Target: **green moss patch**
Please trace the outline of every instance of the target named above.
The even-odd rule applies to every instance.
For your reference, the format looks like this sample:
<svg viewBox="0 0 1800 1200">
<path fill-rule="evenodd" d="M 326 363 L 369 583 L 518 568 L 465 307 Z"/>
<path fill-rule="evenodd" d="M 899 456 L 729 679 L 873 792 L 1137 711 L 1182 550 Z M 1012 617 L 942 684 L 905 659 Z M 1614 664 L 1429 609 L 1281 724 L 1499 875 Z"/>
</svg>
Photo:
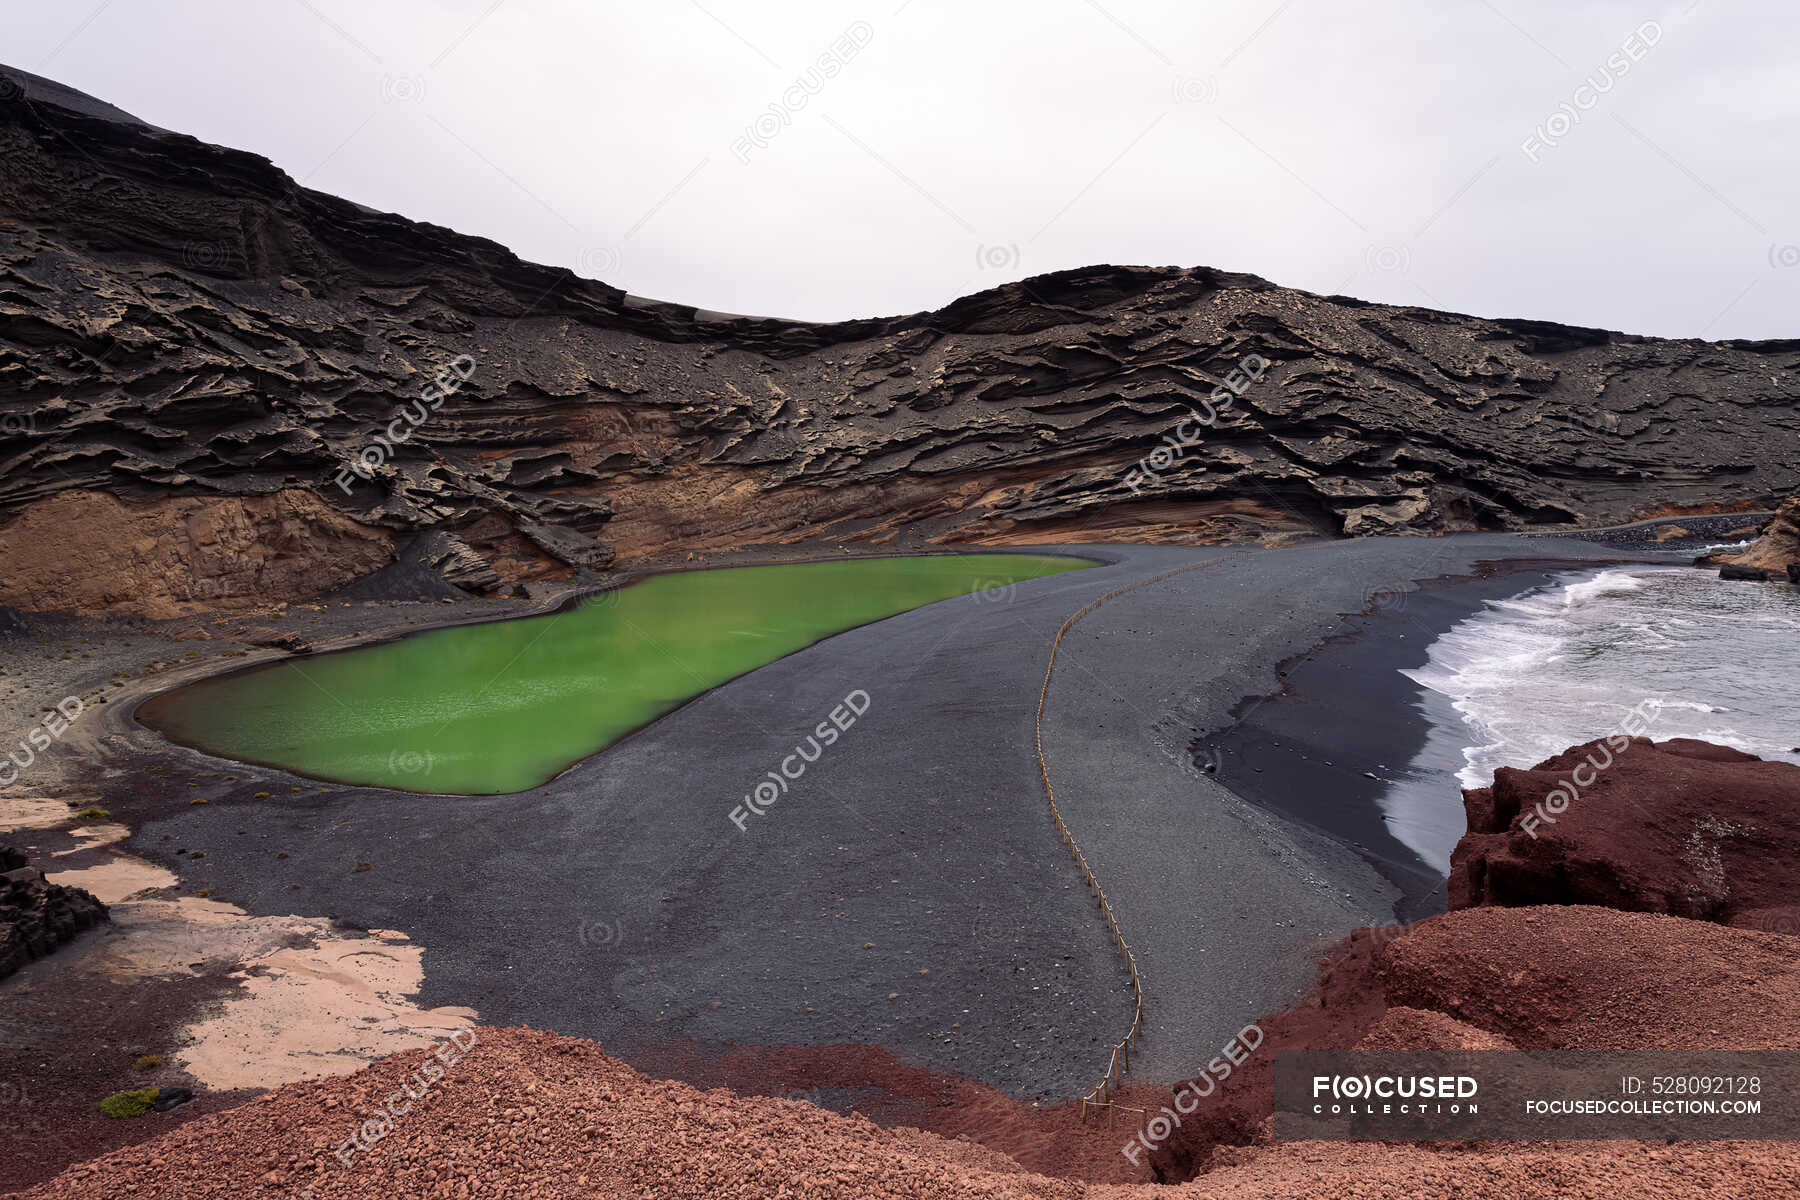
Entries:
<svg viewBox="0 0 1800 1200">
<path fill-rule="evenodd" d="M 100 1105 L 101 1113 L 110 1118 L 133 1118 L 141 1116 L 152 1108 L 160 1093 L 160 1088 L 149 1087 L 120 1092 L 105 1098 Z"/>
</svg>

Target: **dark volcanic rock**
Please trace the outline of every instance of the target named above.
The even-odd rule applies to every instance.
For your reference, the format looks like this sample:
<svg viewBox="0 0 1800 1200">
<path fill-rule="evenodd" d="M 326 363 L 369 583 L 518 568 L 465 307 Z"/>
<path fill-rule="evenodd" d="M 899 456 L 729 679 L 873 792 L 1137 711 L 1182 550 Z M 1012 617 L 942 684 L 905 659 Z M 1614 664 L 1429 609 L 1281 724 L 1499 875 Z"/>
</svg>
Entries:
<svg viewBox="0 0 1800 1200">
<path fill-rule="evenodd" d="M 486 560 L 454 534 L 433 530 L 415 538 L 399 555 L 395 562 L 331 594 L 330 599 L 349 601 L 427 601 L 466 599 L 473 593 L 498 588 L 503 581 Z"/>
<path fill-rule="evenodd" d="M 34 959 L 47 955 L 85 929 L 107 918 L 107 908 L 85 890 L 47 883 L 41 872 L 31 868 L 25 855 L 9 846 L 0 845 L 0 978 L 5 978 Z"/>
<path fill-rule="evenodd" d="M 1667 341 L 1518 320 L 1492 320 L 1287 291 L 1257 277 L 1206 269 L 1094 266 L 1011 283 L 924 314 L 826 324 L 736 317 L 652 301 L 517 258 L 498 245 L 307 190 L 261 158 L 156 129 L 41 80 L 0 91 L 0 555 L 11 563 L 0 601 L 26 608 L 174 608 L 326 593 L 388 564 L 417 533 L 454 532 L 503 582 L 566 577 L 611 561 L 815 539 L 1018 544 L 1069 538 L 1191 541 L 1280 530 L 1355 534 L 1614 523 L 1658 508 L 1770 503 L 1800 471 L 1800 342 Z M 1268 364 L 1214 425 L 1187 424 L 1180 454 L 1163 445 L 1251 355 Z M 80 572 L 24 550 L 57 541 Z"/>
<path fill-rule="evenodd" d="M 1525 770 L 1499 768 L 1492 787 L 1464 791 L 1470 830 L 1454 851 L 1448 898 L 1452 909 L 1489 905 L 1592 904 L 1734 924 L 1743 914 L 1800 904 L 1800 766 L 1762 760 L 1725 747 L 1681 738 L 1658 743 L 1622 738 L 1581 745 Z"/>
</svg>

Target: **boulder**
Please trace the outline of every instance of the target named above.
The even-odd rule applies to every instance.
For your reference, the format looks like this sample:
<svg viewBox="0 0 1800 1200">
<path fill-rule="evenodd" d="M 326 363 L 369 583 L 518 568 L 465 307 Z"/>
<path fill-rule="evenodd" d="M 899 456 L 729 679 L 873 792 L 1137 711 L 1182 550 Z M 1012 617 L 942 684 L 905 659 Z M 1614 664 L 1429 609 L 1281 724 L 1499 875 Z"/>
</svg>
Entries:
<svg viewBox="0 0 1800 1200">
<path fill-rule="evenodd" d="M 31 868 L 24 854 L 9 846 L 0 845 L 0 978 L 5 978 L 34 959 L 47 955 L 85 929 L 108 918 L 106 906 L 85 890 L 47 883 L 42 873 Z"/>
<path fill-rule="evenodd" d="M 527 524 L 519 526 L 519 532 L 541 550 L 568 565 L 599 570 L 610 566 L 616 554 L 613 547 L 567 527 L 535 524 Z"/>
<path fill-rule="evenodd" d="M 1789 905 L 1800 895 L 1800 768 L 1699 741 L 1675 738 L 1661 743 L 1618 737 L 1576 747 L 1525 770 L 1500 767 L 1491 787 L 1464 791 L 1469 831 L 1453 852 L 1449 907 L 1591 904 L 1729 923 L 1740 913 Z"/>
<path fill-rule="evenodd" d="M 1717 556 L 1716 561 L 1722 565 L 1721 578 L 1748 578 L 1795 579 L 1795 567 L 1800 567 L 1800 494 L 1782 503 L 1772 518 L 1760 527 L 1757 539 L 1741 552 Z M 1731 568 L 1758 570 L 1764 574 L 1758 576 L 1724 574 Z"/>
</svg>

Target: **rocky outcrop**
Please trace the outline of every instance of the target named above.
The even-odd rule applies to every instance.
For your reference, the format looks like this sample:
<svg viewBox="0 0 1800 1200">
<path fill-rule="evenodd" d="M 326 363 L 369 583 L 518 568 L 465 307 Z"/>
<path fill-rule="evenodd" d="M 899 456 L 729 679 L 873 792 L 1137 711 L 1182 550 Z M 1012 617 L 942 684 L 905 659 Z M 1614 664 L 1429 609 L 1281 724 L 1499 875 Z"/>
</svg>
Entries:
<svg viewBox="0 0 1800 1200">
<path fill-rule="evenodd" d="M 92 99 L 12 71 L 0 104 L 0 522 L 70 530 L 69 493 L 102 494 L 159 520 L 173 503 L 238 504 L 253 540 L 284 539 L 278 558 L 247 571 L 193 549 L 175 528 L 120 565 L 85 564 L 110 585 L 62 595 L 36 581 L 0 578 L 0 603 L 37 607 L 166 607 L 312 595 L 387 563 L 418 533 L 453 532 L 505 582 L 556 577 L 669 554 L 805 541 L 1024 544 L 1060 539 L 1200 540 L 1281 530 L 1353 534 L 1613 523 L 1654 507 L 1769 503 L 1800 472 L 1800 343 L 1672 341 L 1316 296 L 1221 270 L 1100 266 L 1025 279 L 913 316 L 821 324 L 745 318 L 657 302 L 517 258 L 498 245 L 307 190 L 260 158 L 152 128 Z M 1209 426 L 1204 417 L 1234 379 L 1243 393 Z M 251 502 L 285 496 L 273 513 Z"/>
<path fill-rule="evenodd" d="M 1272 1051 L 1311 1049 L 1428 1050 L 1800 1049 L 1800 768 L 1683 738 L 1658 743 L 1621 737 L 1622 749 L 1599 742 L 1573 748 L 1528 770 L 1499 769 L 1493 786 L 1464 792 L 1469 829 L 1454 853 L 1449 912 L 1405 926 L 1357 930 L 1324 960 L 1311 995 L 1286 1011 L 1262 1018 L 1263 1048 L 1203 1101 L 1154 1157 L 1158 1179 L 1181 1181 L 1225 1160 L 1224 1146 L 1266 1144 L 1273 1105 Z"/>
<path fill-rule="evenodd" d="M 1800 582 L 1800 495 L 1795 495 L 1782 503 L 1772 518 L 1759 528 L 1757 539 L 1740 552 L 1714 556 L 1709 560 L 1721 565 L 1721 578 L 1784 580 Z"/>
<path fill-rule="evenodd" d="M 1465 791 L 1469 831 L 1454 851 L 1448 897 L 1452 908 L 1490 905 L 1591 904 L 1729 923 L 1742 913 L 1800 902 L 1800 768 L 1702 742 L 1679 738 L 1657 743 L 1622 737 L 1572 748 L 1527 770 L 1499 767 L 1492 787 Z"/>
<path fill-rule="evenodd" d="M 9 846 L 0 845 L 0 980 L 12 974 L 35 959 L 47 955 L 88 928 L 107 919 L 107 907 L 85 890 L 48 883 L 42 873 L 29 865 L 26 855 Z"/>
<path fill-rule="evenodd" d="M 330 594 L 331 599 L 354 601 L 424 601 L 466 598 L 469 594 L 484 592 L 500 587 L 503 581 L 488 560 L 455 535 L 438 529 L 418 535 L 399 551 L 396 561 Z"/>
</svg>

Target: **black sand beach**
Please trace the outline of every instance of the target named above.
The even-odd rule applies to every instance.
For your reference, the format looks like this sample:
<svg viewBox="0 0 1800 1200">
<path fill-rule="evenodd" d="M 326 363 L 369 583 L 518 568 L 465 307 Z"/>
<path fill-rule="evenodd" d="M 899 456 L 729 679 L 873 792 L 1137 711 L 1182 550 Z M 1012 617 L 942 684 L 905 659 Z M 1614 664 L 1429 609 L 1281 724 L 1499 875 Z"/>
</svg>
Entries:
<svg viewBox="0 0 1800 1200">
<path fill-rule="evenodd" d="M 1395 786 L 1439 792 L 1451 823 L 1461 827 L 1457 760 L 1428 765 L 1424 774 L 1409 770 L 1433 726 L 1458 726 L 1461 720 L 1447 700 L 1400 673 L 1423 666 L 1437 636 L 1493 601 L 1535 590 L 1579 568 L 1605 566 L 1559 557 L 1575 546 L 1603 546 L 1632 556 L 1624 561 L 1683 563 L 1703 546 L 1754 525 L 1769 514 L 1752 513 L 1651 520 L 1609 530 L 1524 536 L 1515 540 L 1520 549 L 1536 546 L 1544 559 L 1522 558 L 1482 562 L 1470 573 L 1395 585 L 1372 594 L 1366 611 L 1347 618 L 1338 633 L 1279 666 L 1280 690 L 1244 698 L 1227 724 L 1198 736 L 1190 746 L 1196 766 L 1244 799 L 1351 845 L 1402 892 L 1394 915 L 1405 922 L 1443 909 L 1442 865 L 1429 864 L 1390 833 L 1380 802 Z"/>
<path fill-rule="evenodd" d="M 1197 765 L 1239 796 L 1291 820 L 1314 827 L 1356 849 L 1401 892 L 1393 915 L 1406 922 L 1443 909 L 1443 873 L 1389 833 L 1379 801 L 1425 744 L 1429 723 L 1456 717 L 1444 702 L 1400 672 L 1422 666 L 1437 635 L 1492 601 L 1534 589 L 1580 565 L 1568 561 L 1550 565 L 1525 560 L 1482 565 L 1472 576 L 1422 580 L 1411 589 L 1379 593 L 1370 611 L 1348 618 L 1339 634 L 1280 667 L 1281 691 L 1244 700 L 1226 728 L 1200 735 L 1191 746 Z M 1461 813 L 1455 763 L 1445 762 L 1438 784 L 1445 807 Z"/>
</svg>

